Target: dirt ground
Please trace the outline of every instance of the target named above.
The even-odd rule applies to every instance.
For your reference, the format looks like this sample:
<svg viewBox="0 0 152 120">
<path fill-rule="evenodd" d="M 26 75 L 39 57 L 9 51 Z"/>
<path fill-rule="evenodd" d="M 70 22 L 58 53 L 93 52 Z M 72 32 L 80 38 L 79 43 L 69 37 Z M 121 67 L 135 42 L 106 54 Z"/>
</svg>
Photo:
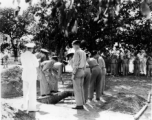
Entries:
<svg viewBox="0 0 152 120">
<path fill-rule="evenodd" d="M 101 97 L 101 103 L 94 100 L 92 103 L 87 103 L 85 106 L 85 110 L 74 110 L 70 108 L 75 106 L 75 101 L 73 96 L 65 99 L 61 101 L 57 104 L 53 105 L 48 104 L 44 104 L 37 102 L 37 106 L 40 110 L 40 112 L 33 113 L 29 113 L 33 115 L 35 119 L 33 120 L 51 120 L 49 119 L 56 120 L 97 120 L 101 119 L 106 120 L 134 120 L 133 115 L 117 112 L 106 110 L 102 110 L 97 106 L 104 102 L 104 97 Z M 136 77 L 132 76 L 124 77 L 117 77 L 107 76 L 106 79 L 106 89 L 104 93 L 104 94 L 113 96 L 120 92 L 120 91 L 126 93 L 133 93 L 138 95 L 146 99 L 147 99 L 148 94 L 151 89 L 152 83 L 151 84 L 152 78 L 142 77 Z M 70 79 L 70 74 L 65 74 L 63 78 L 64 83 L 63 85 L 61 81 L 59 81 L 59 91 L 67 91 L 72 90 L 70 85 L 68 84 L 72 84 L 72 81 Z M 21 109 L 23 98 L 21 97 L 17 97 L 19 98 L 6 99 L 2 99 L 2 103 L 7 103 L 14 107 L 14 108 Z M 147 109 L 144 113 L 140 118 L 139 120 L 151 120 L 151 105 L 149 105 Z M 0 67 L 2 71 L 3 70 L 1 65 Z"/>
</svg>

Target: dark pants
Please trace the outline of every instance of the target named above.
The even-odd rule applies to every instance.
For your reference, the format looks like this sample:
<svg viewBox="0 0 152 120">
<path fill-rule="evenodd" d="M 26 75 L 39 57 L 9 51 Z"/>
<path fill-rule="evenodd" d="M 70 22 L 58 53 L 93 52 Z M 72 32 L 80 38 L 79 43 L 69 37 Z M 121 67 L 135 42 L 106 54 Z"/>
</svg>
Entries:
<svg viewBox="0 0 152 120">
<path fill-rule="evenodd" d="M 113 75 L 117 75 L 117 64 L 115 63 L 111 63 L 111 72 Z"/>
<path fill-rule="evenodd" d="M 92 68 L 91 72 L 92 71 L 90 83 L 89 92 L 89 99 L 93 100 L 91 99 L 93 99 L 94 87 L 96 87 L 96 99 L 99 99 L 100 98 L 101 88 L 101 82 L 102 78 L 101 80 L 102 75 L 101 70 L 99 66 L 97 66 L 93 68 Z"/>
<path fill-rule="evenodd" d="M 139 76 L 140 74 L 140 65 L 135 65 L 134 68 L 134 72 L 135 76 Z"/>
<path fill-rule="evenodd" d="M 91 76 L 90 68 L 86 68 L 85 71 L 84 82 L 83 86 L 84 90 L 84 93 L 85 101 L 87 101 L 88 97 L 89 92 L 88 94 L 89 90 L 89 88 Z"/>
<path fill-rule="evenodd" d="M 122 71 L 122 61 L 119 61 L 118 64 L 118 74 L 121 75 Z"/>
</svg>

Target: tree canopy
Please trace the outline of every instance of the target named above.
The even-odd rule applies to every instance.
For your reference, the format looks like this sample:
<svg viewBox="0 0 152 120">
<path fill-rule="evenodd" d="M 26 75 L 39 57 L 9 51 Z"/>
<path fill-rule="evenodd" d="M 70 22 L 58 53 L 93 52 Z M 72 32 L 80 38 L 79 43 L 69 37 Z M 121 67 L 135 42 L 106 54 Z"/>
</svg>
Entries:
<svg viewBox="0 0 152 120">
<path fill-rule="evenodd" d="M 0 28 L 0 32 L 9 34 L 10 36 L 12 32 L 14 36 L 21 37 L 24 33 L 29 33 L 35 35 L 34 40 L 39 42 L 43 45 L 41 46 L 57 52 L 57 54 L 62 55 L 64 51 L 66 46 L 71 44 L 72 41 L 76 39 L 82 40 L 84 47 L 91 51 L 95 49 L 103 52 L 112 48 L 115 43 L 118 42 L 118 45 L 122 45 L 124 48 L 137 50 L 144 49 L 148 51 L 151 51 L 152 42 L 151 37 L 152 39 L 152 20 L 142 16 L 148 16 L 149 9 L 145 10 L 142 4 L 141 0 L 132 1 L 130 0 L 126 1 L 116 0 L 60 0 L 54 0 L 50 1 L 42 0 L 41 2 L 35 5 L 29 7 L 28 11 L 21 16 L 17 17 L 18 19 L 14 21 L 14 17 L 12 19 L 10 13 L 8 18 L 7 15 L 9 14 L 1 15 L 7 17 L 1 17 L 0 20 L 3 24 Z M 151 0 L 143 2 L 145 4 L 151 6 Z M 3 13 L 11 9 L 0 10 L 4 12 Z M 15 25 L 17 29 L 13 32 Z"/>
</svg>

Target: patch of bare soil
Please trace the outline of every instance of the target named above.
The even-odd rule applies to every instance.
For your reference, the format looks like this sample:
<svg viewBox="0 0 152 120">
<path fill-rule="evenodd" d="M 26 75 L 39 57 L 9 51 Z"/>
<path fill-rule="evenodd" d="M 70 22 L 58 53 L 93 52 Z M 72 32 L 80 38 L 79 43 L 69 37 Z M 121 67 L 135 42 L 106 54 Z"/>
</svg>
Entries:
<svg viewBox="0 0 152 120">
<path fill-rule="evenodd" d="M 108 96 L 110 97 L 106 96 L 104 97 L 106 102 L 106 103 L 103 104 L 100 108 L 103 110 L 108 110 L 116 112 L 119 112 L 127 114 L 132 114 L 132 115 L 137 113 L 146 103 L 147 101 L 143 98 L 137 95 L 129 93 L 121 93 L 123 92 L 116 94 L 116 96 Z"/>
<path fill-rule="evenodd" d="M 151 80 L 150 78 L 142 77 L 126 76 L 128 77 L 106 77 L 106 89 L 105 91 L 106 95 L 100 96 L 105 99 L 106 102 L 101 104 L 101 105 L 96 106 L 102 111 L 105 110 L 115 111 L 113 112 L 119 112 L 127 114 L 134 114 L 136 113 L 145 105 L 148 94 L 148 93 L 151 89 L 152 83 L 151 85 Z M 21 68 L 17 66 L 14 67 L 9 69 L 4 72 L 3 71 L 1 75 L 2 77 L 2 92 L 4 98 L 11 98 L 12 96 L 14 97 L 21 96 L 22 92 L 22 83 L 20 77 L 21 79 Z M 71 91 L 73 90 L 72 86 L 71 75 L 70 73 L 64 73 L 63 76 L 64 85 L 60 80 L 59 83 L 59 91 L 62 91 L 60 92 L 65 93 L 65 91 Z M 58 106 L 67 106 L 68 108 L 68 104 L 66 103 L 72 103 L 73 101 L 73 97 L 69 97 L 69 100 L 65 100 L 64 98 L 66 97 L 63 97 L 64 101 L 59 103 L 60 105 Z M 59 101 L 63 99 L 59 97 L 62 96 L 65 96 L 65 94 L 63 94 L 59 95 L 55 98 L 55 102 L 57 97 L 61 99 L 57 100 L 58 101 Z M 5 94 L 3 94 L 4 91 Z M 110 96 L 107 95 L 110 94 Z M 6 83 L 6 87 L 5 85 Z M 14 93 L 13 91 L 14 89 Z"/>
<path fill-rule="evenodd" d="M 32 113 L 26 113 L 20 110 L 18 110 L 12 107 L 8 104 L 6 103 L 2 103 L 2 104 L 1 108 L 2 106 L 1 110 L 2 114 L 2 118 L 0 119 L 5 120 L 35 120 L 35 113 L 34 112 Z"/>
</svg>

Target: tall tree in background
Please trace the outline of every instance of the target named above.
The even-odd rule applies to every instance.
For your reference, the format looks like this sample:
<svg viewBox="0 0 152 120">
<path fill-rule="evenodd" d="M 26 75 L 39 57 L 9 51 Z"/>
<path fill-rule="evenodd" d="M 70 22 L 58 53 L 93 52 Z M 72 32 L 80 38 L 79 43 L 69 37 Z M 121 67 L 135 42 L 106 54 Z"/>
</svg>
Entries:
<svg viewBox="0 0 152 120">
<path fill-rule="evenodd" d="M 26 12 L 21 16 L 17 16 L 16 18 L 16 10 L 15 10 L 11 8 L 3 8 L 5 9 L 0 9 L 0 31 L 1 33 L 9 35 L 11 39 L 11 43 L 14 51 L 15 46 L 14 45 L 14 40 L 16 39 L 20 39 L 23 35 L 28 34 L 29 34 L 28 29 L 27 31 L 27 26 L 35 19 L 33 19 L 30 17 L 29 17 L 27 12 Z"/>
<path fill-rule="evenodd" d="M 127 1 L 117 0 L 62 0 L 43 0 L 36 5 L 33 5 L 28 11 L 28 15 L 34 16 L 35 20 L 29 23 L 28 28 L 34 28 L 36 25 L 37 29 L 33 33 L 33 29 L 30 29 L 30 33 L 32 33 L 35 37 L 35 41 L 39 41 L 42 45 L 42 47 L 45 47 L 51 50 L 55 50 L 56 53 L 62 57 L 66 45 L 70 44 L 74 39 L 85 40 L 85 47 L 90 51 L 96 49 L 101 51 L 105 51 L 108 47 L 110 50 L 117 41 L 120 44 L 124 44 L 124 47 L 128 48 L 131 47 L 137 49 L 141 49 L 145 47 L 149 51 L 148 46 L 151 45 L 150 36 L 151 38 L 151 20 L 143 20 L 143 15 L 146 16 L 149 14 L 145 13 L 144 6 L 141 6 L 141 0 L 132 1 L 130 0 Z M 150 6 L 151 4 L 150 0 L 145 3 Z M 17 21 L 19 25 L 21 22 L 20 23 L 20 17 Z M 28 20 L 25 16 L 25 21 L 29 21 Z M 23 28 L 27 28 L 25 24 Z M 14 31 L 12 29 L 8 31 Z M 27 29 L 23 29 L 27 32 Z M 17 25 L 17 23 L 13 24 Z M 30 1 L 25 1 L 28 2 Z"/>
</svg>

